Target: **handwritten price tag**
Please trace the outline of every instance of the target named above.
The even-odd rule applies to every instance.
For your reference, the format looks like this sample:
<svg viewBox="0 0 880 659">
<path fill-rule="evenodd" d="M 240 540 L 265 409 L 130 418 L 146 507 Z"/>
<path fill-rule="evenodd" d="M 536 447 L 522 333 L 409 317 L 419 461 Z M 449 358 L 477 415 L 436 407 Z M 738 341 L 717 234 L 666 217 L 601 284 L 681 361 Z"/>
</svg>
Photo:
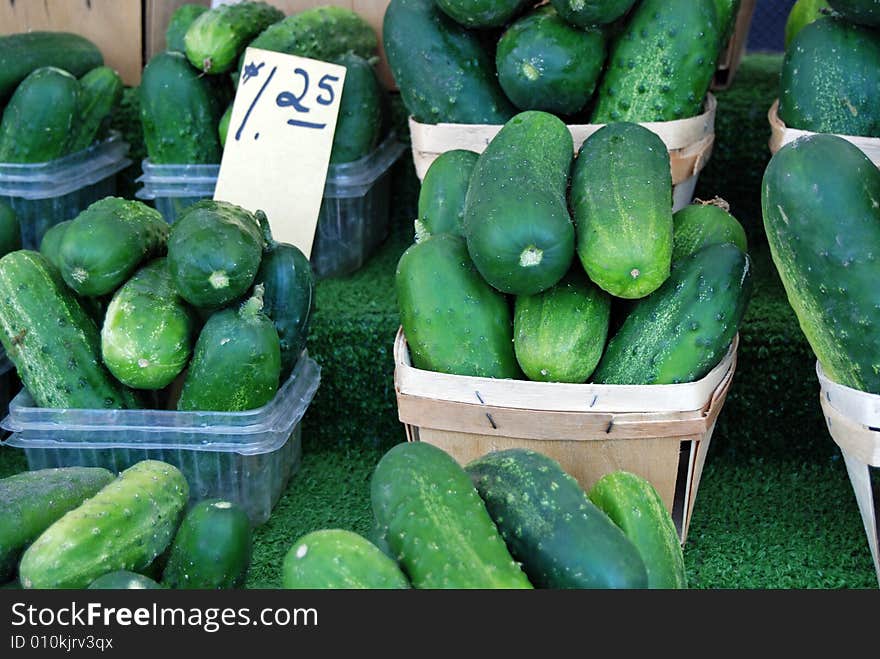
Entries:
<svg viewBox="0 0 880 659">
<path fill-rule="evenodd" d="M 248 47 L 234 103 L 214 198 L 239 205 L 252 211 L 263 210 L 269 219 L 276 241 L 294 244 L 310 257 L 325 184 L 346 70 L 344 66 Z"/>
</svg>

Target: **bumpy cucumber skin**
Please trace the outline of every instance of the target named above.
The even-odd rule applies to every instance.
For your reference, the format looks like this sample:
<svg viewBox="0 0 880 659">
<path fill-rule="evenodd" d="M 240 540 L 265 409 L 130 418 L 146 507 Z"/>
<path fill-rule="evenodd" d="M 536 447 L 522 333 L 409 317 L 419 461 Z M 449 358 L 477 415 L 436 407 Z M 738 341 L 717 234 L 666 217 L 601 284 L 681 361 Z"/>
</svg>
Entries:
<svg viewBox="0 0 880 659">
<path fill-rule="evenodd" d="M 40 589 L 85 588 L 101 575 L 121 569 L 137 572 L 147 567 L 171 542 L 189 496 L 188 482 L 177 468 L 164 462 L 144 460 L 125 470 L 113 481 L 77 508 L 69 512 L 47 529 L 24 553 L 19 568 L 21 582 L 25 588 Z"/>
<path fill-rule="evenodd" d="M 752 288 L 750 257 L 730 243 L 710 246 L 675 264 L 669 278 L 660 289 L 637 303 L 608 345 L 594 376 L 594 382 L 608 384 L 674 384 L 694 381 L 703 377 L 720 362 L 728 350 L 748 305 Z"/>
<path fill-rule="evenodd" d="M 438 234 L 409 247 L 398 262 L 395 280 L 400 316 L 414 365 L 418 368 L 450 374 L 513 379 L 520 375 L 513 348 L 512 320 L 507 300 L 483 280 L 472 263 L 463 240 L 451 234 Z"/>
<path fill-rule="evenodd" d="M 499 291 L 519 295 L 537 294 L 555 284 L 566 274 L 574 258 L 575 234 L 566 199 L 569 172 L 573 155 L 573 142 L 571 134 L 563 122 L 548 112 L 527 111 L 517 115 L 505 125 L 480 156 L 473 172 L 465 204 L 464 230 L 469 253 L 481 275 Z"/>
<path fill-rule="evenodd" d="M 198 70 L 211 74 L 219 74 L 232 69 L 242 51 L 246 48 L 247 44 L 270 25 L 284 19 L 284 12 L 264 2 L 254 2 L 246 1 L 235 4 L 226 4 L 215 7 L 198 16 L 189 27 L 184 36 L 184 49 L 189 62 Z"/>
<path fill-rule="evenodd" d="M 577 229 L 577 252 L 584 269 L 599 287 L 617 297 L 632 299 L 642 298 L 659 288 L 669 275 L 673 243 L 672 180 L 670 161 L 667 148 L 656 134 L 636 124 L 622 122 L 605 126 L 587 139 L 581 148 L 573 168 L 570 200 Z"/>
<path fill-rule="evenodd" d="M 500 27 L 506 24 L 513 19 L 529 4 L 529 0 L 435 0 L 439 9 L 452 19 L 465 27 L 473 29 Z"/>
<path fill-rule="evenodd" d="M 377 521 L 385 531 L 389 545 L 415 589 L 531 589 L 532 585 L 512 557 L 465 470 L 443 450 L 423 442 L 407 442 L 394 447 L 383 456 L 374 470 L 371 481 L 371 503 Z"/>
<path fill-rule="evenodd" d="M 420 123 L 502 124 L 515 115 L 515 109 L 499 86 L 492 58 L 481 43 L 478 35 L 468 31 L 450 19 L 437 8 L 432 0 L 391 0 L 384 17 L 383 38 L 386 56 L 407 110 Z M 413 44 L 420 44 L 414 55 Z"/>
<path fill-rule="evenodd" d="M 50 227 L 42 237 L 39 248 L 39 252 L 60 272 L 61 263 L 60 258 L 60 249 L 62 238 L 73 220 L 66 220 Z"/>
<path fill-rule="evenodd" d="M 551 0 L 551 4 L 566 21 L 574 26 L 582 28 L 588 28 L 592 26 L 612 23 L 625 15 L 637 1 L 635 0 Z"/>
<path fill-rule="evenodd" d="M 843 16 L 846 20 L 867 26 L 874 27 L 880 25 L 880 1 L 876 0 L 829 0 L 828 4 Z"/>
<path fill-rule="evenodd" d="M 797 34 L 806 26 L 823 16 L 823 10 L 830 10 L 830 6 L 826 0 L 797 0 L 790 12 L 785 25 L 785 50 L 788 50 Z"/>
<path fill-rule="evenodd" d="M 18 250 L 22 248 L 20 225 L 14 211 L 4 202 L 0 201 L 0 257 L 12 251 Z"/>
<path fill-rule="evenodd" d="M 161 585 L 149 577 L 126 570 L 119 570 L 102 575 L 94 580 L 87 588 L 91 590 L 123 590 L 162 589 Z"/>
<path fill-rule="evenodd" d="M 490 453 L 468 464 L 466 470 L 514 558 L 520 562 L 530 581 L 538 588 L 567 589 L 603 588 L 607 589 L 646 588 L 648 581 L 646 568 L 636 548 L 619 528 L 589 500 L 586 493 L 576 480 L 564 471 L 556 461 L 536 452 L 522 449 L 511 449 Z"/>
<path fill-rule="evenodd" d="M 673 217 L 674 223 L 672 261 L 676 262 L 712 244 L 732 243 L 744 252 L 748 251 L 746 232 L 741 224 L 728 212 L 722 208 L 711 203 L 696 203 L 688 206 L 675 213 Z"/>
<path fill-rule="evenodd" d="M 191 354 L 196 328 L 196 316 L 179 296 L 171 278 L 165 258 L 159 258 L 140 269 L 115 293 L 107 309 L 101 332 L 102 359 L 113 375 L 125 385 L 138 389 L 159 390 L 170 384 L 185 368 Z"/>
<path fill-rule="evenodd" d="M 169 226 L 158 211 L 141 202 L 114 197 L 105 197 L 89 206 L 74 219 L 64 232 L 59 249 L 59 268 L 66 283 L 80 296 L 96 297 L 112 293 L 145 261 L 165 253 L 169 230 Z"/>
<path fill-rule="evenodd" d="M 80 79 L 78 122 L 74 125 L 69 150 L 75 152 L 85 149 L 93 143 L 98 135 L 102 126 L 106 123 L 111 114 L 121 101 L 124 87 L 123 83 L 118 73 L 113 68 L 103 66 L 91 70 Z"/>
<path fill-rule="evenodd" d="M 115 478 L 114 474 L 103 468 L 69 467 L 68 468 L 48 469 L 20 473 L 0 480 L 0 515 L 4 521 L 0 528 L 0 584 L 13 577 L 20 556 L 27 546 L 61 516 L 80 505 L 83 501 L 92 496 Z"/>
<path fill-rule="evenodd" d="M 872 29 L 852 24 L 836 17 L 821 17 L 802 29 L 787 51 L 783 62 L 778 113 L 781 120 L 789 127 L 813 132 L 874 137 L 880 136 L 880 113 L 876 101 L 880 93 L 880 36 Z"/>
<path fill-rule="evenodd" d="M 114 409 L 135 408 L 140 405 L 133 392 L 113 379 L 100 359 L 100 336 L 95 323 L 62 280 L 57 270 L 39 252 L 20 250 L 0 258 L 0 341 L 37 407 L 89 409 Z"/>
<path fill-rule="evenodd" d="M 647 571 L 649 589 L 687 589 L 687 582 L 682 547 L 672 518 L 655 488 L 646 480 L 634 474 L 623 471 L 616 471 L 601 477 L 589 491 L 589 499 L 619 527 L 639 551 Z"/>
<path fill-rule="evenodd" d="M 843 139 L 828 134 L 802 138 L 780 149 L 772 159 L 764 175 L 762 193 L 764 224 L 773 259 L 801 328 L 828 377 L 837 383 L 874 394 L 880 394 L 880 285 L 880 209 L 880 173 L 862 151 Z"/>
<path fill-rule="evenodd" d="M 198 502 L 187 512 L 174 538 L 166 566 L 163 573 L 162 582 L 165 587 L 176 589 L 236 589 L 244 585 L 251 559 L 252 545 L 252 534 L 250 522 L 244 509 L 232 502 L 214 499 Z"/>
<path fill-rule="evenodd" d="M 608 333 L 610 318 L 610 297 L 590 281 L 577 264 L 558 284 L 537 295 L 516 297 L 514 319 L 515 352 L 519 365 L 528 378 L 535 381 L 579 383 L 586 382 L 601 359 Z"/>
<path fill-rule="evenodd" d="M 365 59 L 352 53 L 348 53 L 336 59 L 335 63 L 344 66 L 347 71 L 342 92 L 330 159 L 330 163 L 343 163 L 355 161 L 371 153 L 380 140 L 383 123 L 383 92 L 372 65 Z"/>
<path fill-rule="evenodd" d="M 719 27 L 713 0 L 642 0 L 629 19 L 626 28 L 611 48 L 609 62 L 599 89 L 591 123 L 668 121 L 696 116 L 700 113 L 715 70 L 718 57 L 721 31 Z"/>
<path fill-rule="evenodd" d="M 463 225 L 465 201 L 471 176 L 479 155 L 471 151 L 459 149 L 444 152 L 430 165 L 421 184 L 418 202 L 418 218 L 415 222 L 415 237 L 417 242 L 436 234 L 448 233 L 463 237 Z"/>
<path fill-rule="evenodd" d="M 177 8 L 172 14 L 165 32 L 166 42 L 166 50 L 185 53 L 185 49 L 184 38 L 187 31 L 194 21 L 201 15 L 206 12 L 209 8 L 201 5 L 191 4 L 184 4 Z"/>
<path fill-rule="evenodd" d="M 285 556 L 282 569 L 282 587 L 288 589 L 407 589 L 411 586 L 397 563 L 386 555 L 368 540 L 353 532 L 339 529 L 326 529 L 307 534 L 296 541 Z"/>
<path fill-rule="evenodd" d="M 25 78 L 17 88 L 3 111 L 0 123 L 0 162 L 13 163 L 41 163 L 61 157 L 69 153 L 71 134 L 78 120 L 79 87 L 78 80 L 66 71 L 51 66 L 36 70 Z"/>
</svg>

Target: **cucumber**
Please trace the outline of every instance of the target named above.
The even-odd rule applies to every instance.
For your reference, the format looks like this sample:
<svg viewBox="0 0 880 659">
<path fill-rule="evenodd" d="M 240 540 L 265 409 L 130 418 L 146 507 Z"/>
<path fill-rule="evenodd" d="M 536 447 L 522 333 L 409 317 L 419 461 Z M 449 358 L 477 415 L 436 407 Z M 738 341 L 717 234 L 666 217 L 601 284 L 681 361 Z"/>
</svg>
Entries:
<svg viewBox="0 0 880 659">
<path fill-rule="evenodd" d="M 783 147 L 771 160 L 764 175 L 762 193 L 764 225 L 775 265 L 804 334 L 828 377 L 836 383 L 873 394 L 880 394 L 880 333 L 877 328 L 880 300 L 878 248 L 880 244 L 880 172 L 862 151 L 847 141 L 831 135 L 816 135 L 803 138 Z"/>
<path fill-rule="evenodd" d="M 741 2 L 738 0 L 714 0 L 717 20 L 719 28 L 719 37 L 721 48 L 725 48 L 734 31 Z"/>
<path fill-rule="evenodd" d="M 411 586 L 397 563 L 366 539 L 350 531 L 338 529 L 327 529 L 309 533 L 298 539 L 285 556 L 282 569 L 282 587 L 288 589 L 406 589 Z"/>
<path fill-rule="evenodd" d="M 225 148 L 225 143 L 228 132 L 233 106 L 231 103 L 227 108 L 223 115 L 222 115 L 218 124 L 218 135 L 221 148 Z"/>
<path fill-rule="evenodd" d="M 195 68 L 210 74 L 218 74 L 231 70 L 249 42 L 270 25 L 284 19 L 284 12 L 264 2 L 245 1 L 240 3 L 219 5 L 199 15 L 188 28 L 184 36 L 184 45 L 186 56 Z"/>
<path fill-rule="evenodd" d="M 481 42 L 479 36 L 455 23 L 436 7 L 433 0 L 391 0 L 384 17 L 383 38 L 386 57 L 406 108 L 415 120 L 424 123 L 502 124 L 515 115 L 515 110 L 499 86 L 492 58 Z M 418 57 L 413 56 L 414 43 L 418 45 Z"/>
<path fill-rule="evenodd" d="M 448 233 L 463 237 L 463 224 L 465 201 L 471 176 L 479 156 L 475 152 L 459 149 L 445 152 L 435 159 L 428 169 L 421 184 L 418 202 L 418 218 L 415 222 L 415 238 L 418 243 L 434 234 Z"/>
<path fill-rule="evenodd" d="M 60 258 L 60 249 L 62 238 L 73 220 L 66 220 L 50 227 L 42 237 L 39 248 L 39 252 L 60 272 L 61 263 Z"/>
<path fill-rule="evenodd" d="M 395 282 L 402 326 L 408 343 L 413 365 L 417 368 L 458 375 L 515 379 L 520 375 L 513 349 L 512 321 L 507 300 L 482 279 L 470 260 L 463 239 L 449 234 L 437 234 L 408 248 L 398 261 Z"/>
<path fill-rule="evenodd" d="M 372 65 L 366 60 L 352 53 L 348 53 L 333 61 L 337 64 L 344 66 L 347 70 L 340 102 L 339 111 L 331 152 L 330 162 L 334 164 L 351 162 L 365 157 L 375 149 L 380 140 L 383 124 L 383 92 Z"/>
<path fill-rule="evenodd" d="M 477 29 L 499 27 L 503 26 L 513 19 L 529 4 L 529 0 L 435 0 L 438 8 L 455 21 L 466 28 Z"/>
<path fill-rule="evenodd" d="M 541 6 L 518 20 L 507 29 L 499 41 L 496 53 L 496 66 L 501 87 L 510 100 L 521 110 L 540 110 L 560 115 L 572 115 L 581 111 L 588 103 L 594 92 L 605 62 L 605 35 L 599 30 L 574 27 L 565 22 L 551 6 Z"/>
<path fill-rule="evenodd" d="M 562 18 L 574 26 L 582 28 L 589 28 L 593 26 L 609 24 L 614 22 L 626 15 L 636 2 L 636 0 L 551 0 L 552 5 Z"/>
<path fill-rule="evenodd" d="M 8 253 L 22 248 L 20 225 L 16 215 L 12 208 L 0 200 L 0 258 Z"/>
<path fill-rule="evenodd" d="M 599 287 L 617 297 L 632 299 L 645 297 L 660 287 L 669 275 L 672 258 L 673 234 L 672 193 L 673 188 L 669 153 L 663 142 L 656 134 L 637 124 L 622 122 L 605 126 L 588 138 L 580 149 L 572 172 L 571 202 L 578 235 L 577 252 L 584 269 Z"/>
<path fill-rule="evenodd" d="M 101 66 L 90 71 L 79 80 L 79 96 L 78 121 L 73 128 L 73 133 L 71 139 L 70 152 L 76 152 L 87 148 L 94 142 L 102 127 L 108 123 L 111 114 L 121 102 L 124 86 L 119 74 L 111 67 Z"/>
<path fill-rule="evenodd" d="M 115 476 L 106 469 L 81 467 L 54 468 L 20 473 L 0 480 L 0 516 L 3 520 L 0 530 L 0 584 L 14 577 L 21 552 L 55 521 L 93 495 L 113 480 Z"/>
<path fill-rule="evenodd" d="M 828 0 L 828 4 L 848 21 L 871 27 L 875 27 L 880 26 L 880 0 Z"/>
<path fill-rule="evenodd" d="M 376 520 L 385 531 L 389 545 L 415 588 L 426 589 L 531 589 L 532 585 L 512 557 L 466 472 L 455 460 L 441 449 L 422 442 L 407 442 L 394 447 L 384 454 L 375 468 L 371 480 L 371 503 Z"/>
<path fill-rule="evenodd" d="M 608 333 L 610 318 L 610 298 L 587 278 L 577 264 L 558 284 L 537 295 L 516 297 L 514 319 L 514 345 L 518 363 L 528 378 L 535 381 L 581 383 L 586 382 L 601 359 Z"/>
<path fill-rule="evenodd" d="M 653 485 L 642 477 L 623 471 L 616 471 L 601 477 L 589 491 L 589 499 L 617 525 L 637 548 L 647 571 L 648 589 L 683 589 L 688 587 L 682 548 L 677 531 L 671 516 Z"/>
<path fill-rule="evenodd" d="M 788 16 L 785 27 L 785 50 L 789 49 L 794 39 L 803 28 L 821 17 L 830 10 L 827 0 L 797 0 L 791 10 Z"/>
<path fill-rule="evenodd" d="M 569 215 L 567 200 L 568 177 L 574 150 L 571 133 L 562 121 L 549 113 L 528 111 L 517 115 L 505 125 L 480 156 L 473 172 L 465 206 L 464 229 L 469 253 L 481 275 L 497 290 L 518 295 L 536 294 L 554 285 L 566 274 L 573 260 L 575 245 L 575 230 Z"/>
<path fill-rule="evenodd" d="M 0 163 L 40 163 L 53 160 L 68 154 L 71 142 L 70 135 L 78 119 L 79 87 L 77 79 L 67 72 L 53 67 L 45 67 L 36 70 L 26 77 L 17 88 L 3 111 L 0 127 Z"/>
<path fill-rule="evenodd" d="M 697 202 L 676 212 L 673 217 L 674 224 L 672 261 L 676 262 L 692 254 L 709 245 L 715 244 L 732 243 L 744 252 L 748 251 L 746 234 L 741 224 L 727 211 L 727 203 L 721 200 L 706 202 Z"/>
<path fill-rule="evenodd" d="M 164 586 L 177 589 L 236 589 L 244 585 L 250 561 L 252 548 L 252 533 L 249 518 L 242 507 L 232 502 L 218 499 L 209 499 L 195 504 L 186 514 L 174 538 L 162 580 Z"/>
<path fill-rule="evenodd" d="M 184 4 L 176 8 L 171 16 L 165 32 L 166 42 L 166 50 L 184 53 L 185 49 L 184 39 L 187 31 L 194 21 L 210 8 L 201 5 L 193 4 Z"/>
<path fill-rule="evenodd" d="M 168 258 L 170 273 L 181 296 L 195 307 L 209 309 L 220 308 L 242 297 L 251 286 L 257 273 L 265 244 L 256 217 L 244 208 L 223 201 L 202 200 L 186 208 L 172 228 L 168 244 Z"/>
<path fill-rule="evenodd" d="M 118 570 L 140 571 L 148 566 L 171 541 L 189 497 L 188 484 L 182 473 L 173 465 L 153 460 L 144 460 L 121 472 L 119 476 L 96 494 L 52 524 L 24 553 L 19 568 L 20 579 L 25 589 L 40 589 L 85 588 L 100 576 Z"/>
<path fill-rule="evenodd" d="M 23 384 L 38 407 L 60 408 L 117 409 L 138 407 L 138 400 L 132 392 L 112 378 L 100 359 L 100 337 L 96 326 L 52 265 L 36 251 L 20 250 L 0 258 L 0 339 L 8 357 L 13 363 Z"/>
<path fill-rule="evenodd" d="M 600 124 L 622 121 L 638 123 L 675 120 L 699 115 L 715 71 L 720 49 L 722 31 L 719 25 L 713 0 L 642 0 L 634 9 L 623 32 L 612 46 L 606 71 L 599 88 L 591 122 Z"/>
<path fill-rule="evenodd" d="M 750 257 L 730 243 L 709 246 L 675 264 L 670 277 L 655 293 L 639 301 L 610 341 L 594 375 L 594 382 L 606 384 L 672 384 L 695 381 L 705 376 L 722 360 L 737 332 L 750 298 L 752 285 Z"/>
<path fill-rule="evenodd" d="M 177 410 L 234 412 L 259 408 L 271 401 L 277 392 L 281 370 L 281 359 L 279 338 L 272 321 L 261 311 L 263 291 L 262 286 L 256 286 L 254 295 L 238 307 L 231 307 L 215 313 L 209 318 L 200 332 L 177 406 Z"/>
<path fill-rule="evenodd" d="M 62 236 L 58 254 L 60 270 L 65 282 L 80 296 L 96 297 L 112 293 L 144 262 L 165 252 L 169 229 L 160 212 L 141 202 L 114 197 L 106 197 L 93 203 L 75 217 Z"/>
<path fill-rule="evenodd" d="M 161 589 L 162 586 L 149 577 L 125 570 L 119 570 L 102 575 L 89 584 L 88 589 L 100 590 L 157 589 Z"/>
<path fill-rule="evenodd" d="M 112 374 L 125 385 L 137 389 L 157 390 L 168 386 L 187 366 L 194 342 L 196 316 L 179 296 L 173 284 L 165 258 L 158 258 L 140 269 L 114 294 L 107 309 L 101 332 L 102 359 Z"/>
</svg>

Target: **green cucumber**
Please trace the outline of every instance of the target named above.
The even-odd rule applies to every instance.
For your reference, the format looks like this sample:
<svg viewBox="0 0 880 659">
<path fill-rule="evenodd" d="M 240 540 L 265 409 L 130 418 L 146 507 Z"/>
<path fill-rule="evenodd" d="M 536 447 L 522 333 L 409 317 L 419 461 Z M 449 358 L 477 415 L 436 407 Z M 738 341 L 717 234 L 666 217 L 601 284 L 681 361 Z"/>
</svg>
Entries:
<svg viewBox="0 0 880 659">
<path fill-rule="evenodd" d="M 872 27 L 880 26 L 880 0 L 828 0 L 828 4 L 848 21 Z"/>
<path fill-rule="evenodd" d="M 482 279 L 471 261 L 463 239 L 450 234 L 438 234 L 409 247 L 400 258 L 396 271 L 395 282 L 402 326 L 408 343 L 413 365 L 417 368 L 458 375 L 501 378 L 517 378 L 520 373 L 513 350 L 512 320 L 507 300 Z"/>
<path fill-rule="evenodd" d="M 124 87 L 123 83 L 118 73 L 110 67 L 102 66 L 90 71 L 79 80 L 79 98 L 78 121 L 74 128 L 69 151 L 76 152 L 88 148 L 100 133 L 101 128 L 109 122 L 110 116 L 121 101 Z"/>
<path fill-rule="evenodd" d="M 285 556 L 282 569 L 282 587 L 288 589 L 405 589 L 411 586 L 397 563 L 369 541 L 354 532 L 338 529 L 327 529 L 309 533 L 298 539 Z"/>
<path fill-rule="evenodd" d="M 727 203 L 721 200 L 706 202 L 698 202 L 685 207 L 674 214 L 673 219 L 674 224 L 672 261 L 676 262 L 692 254 L 709 245 L 715 244 L 732 243 L 744 252 L 748 251 L 746 234 L 744 228 L 727 210 Z"/>
<path fill-rule="evenodd" d="M 638 302 L 610 341 L 594 375 L 595 383 L 640 385 L 645 384 L 673 384 L 696 381 L 708 374 L 723 359 L 737 332 L 749 302 L 752 288 L 751 264 L 749 257 L 736 246 L 729 243 L 709 246 L 675 264 L 668 280 L 654 293 Z"/>
<path fill-rule="evenodd" d="M 463 225 L 465 201 L 471 176 L 479 155 L 472 151 L 457 149 L 445 152 L 436 158 L 429 167 L 422 181 L 418 201 L 418 219 L 414 222 L 416 243 L 436 234 L 449 233 L 463 237 Z"/>
<path fill-rule="evenodd" d="M 112 293 L 144 262 L 165 252 L 169 229 L 160 212 L 141 202 L 114 197 L 107 197 L 93 203 L 78 215 L 64 231 L 58 254 L 61 273 L 66 283 L 80 296 L 96 297 Z"/>
<path fill-rule="evenodd" d="M 807 25 L 817 20 L 830 10 L 830 6 L 826 0 L 797 0 L 791 10 L 788 16 L 785 27 L 785 50 L 789 49 L 794 39 L 801 30 Z"/>
<path fill-rule="evenodd" d="M 39 252 L 56 268 L 60 271 L 61 264 L 60 257 L 60 248 L 63 236 L 73 220 L 66 220 L 50 227 L 42 237 L 39 248 Z"/>
<path fill-rule="evenodd" d="M 225 148 L 225 144 L 231 118 L 233 106 L 233 104 L 230 104 L 220 119 L 218 125 L 218 135 L 221 148 Z"/>
<path fill-rule="evenodd" d="M 573 260 L 575 247 L 575 230 L 570 217 L 566 196 L 574 148 L 571 133 L 562 121 L 548 112 L 526 111 L 515 116 L 505 125 L 480 156 L 474 169 L 465 205 L 464 228 L 469 253 L 481 275 L 497 290 L 518 295 L 534 294 L 553 286 L 566 274 Z"/>
<path fill-rule="evenodd" d="M 636 0 L 551 0 L 551 4 L 564 19 L 574 26 L 582 28 L 589 28 L 593 26 L 609 24 L 614 22 L 626 15 L 636 2 Z"/>
<path fill-rule="evenodd" d="M 0 584 L 13 577 L 21 554 L 39 535 L 64 514 L 78 506 L 113 480 L 115 476 L 105 468 L 69 467 L 24 472 L 0 480 L 0 516 L 3 520 L 0 530 Z"/>
<path fill-rule="evenodd" d="M 120 570 L 107 573 L 99 577 L 89 584 L 88 589 L 95 590 L 162 589 L 161 585 L 149 577 L 126 570 Z"/>
<path fill-rule="evenodd" d="M 437 447 L 421 442 L 407 442 L 396 446 L 383 455 L 373 473 L 371 480 L 371 503 L 376 520 L 385 531 L 389 545 L 415 588 L 424 589 L 531 589 L 532 585 L 512 557 L 465 470 L 449 455 Z"/>
<path fill-rule="evenodd" d="M 490 453 L 468 464 L 466 470 L 514 558 L 521 564 L 529 579 L 536 587 L 553 589 L 596 588 L 614 589 L 645 588 L 648 582 L 646 567 L 637 549 L 609 517 L 592 503 L 579 483 L 562 469 L 558 462 L 534 451 L 522 449 L 510 449 Z"/>
<path fill-rule="evenodd" d="M 14 211 L 5 203 L 0 200 L 0 258 L 8 253 L 22 248 L 20 224 Z"/>
<path fill-rule="evenodd" d="M 347 72 L 345 78 L 330 158 L 331 163 L 346 163 L 361 159 L 371 153 L 379 142 L 383 125 L 383 91 L 372 65 L 366 60 L 352 53 L 347 53 L 333 62 L 345 67 Z"/>
<path fill-rule="evenodd" d="M 669 275 L 673 243 L 672 180 L 669 152 L 663 142 L 656 134 L 637 124 L 622 122 L 605 126 L 587 139 L 579 151 L 572 173 L 571 202 L 578 235 L 577 252 L 584 269 L 599 287 L 617 297 L 632 299 L 642 298 L 659 288 Z"/>
<path fill-rule="evenodd" d="M 162 579 L 163 585 L 169 588 L 180 589 L 236 589 L 244 585 L 250 561 L 252 548 L 252 533 L 249 519 L 244 509 L 233 502 L 216 499 L 199 501 L 186 514 L 174 538 Z"/>
<path fill-rule="evenodd" d="M 166 50 L 170 51 L 185 52 L 185 46 L 184 41 L 185 35 L 189 28 L 195 20 L 210 8 L 201 5 L 193 4 L 183 4 L 173 11 L 165 32 L 166 44 Z"/>
<path fill-rule="evenodd" d="M 601 477 L 589 491 L 589 499 L 619 527 L 639 551 L 647 571 L 649 589 L 682 589 L 688 587 L 682 548 L 676 528 L 671 516 L 653 485 L 642 477 L 623 471 L 616 471 Z"/>
<path fill-rule="evenodd" d="M 452 19 L 466 28 L 477 29 L 499 27 L 503 26 L 513 19 L 529 4 L 529 0 L 435 0 L 439 9 Z"/>
<path fill-rule="evenodd" d="M 726 47 L 734 31 L 736 25 L 739 9 L 741 4 L 740 0 L 714 0 L 716 12 L 717 21 L 719 28 L 719 39 L 722 49 Z"/>
</svg>

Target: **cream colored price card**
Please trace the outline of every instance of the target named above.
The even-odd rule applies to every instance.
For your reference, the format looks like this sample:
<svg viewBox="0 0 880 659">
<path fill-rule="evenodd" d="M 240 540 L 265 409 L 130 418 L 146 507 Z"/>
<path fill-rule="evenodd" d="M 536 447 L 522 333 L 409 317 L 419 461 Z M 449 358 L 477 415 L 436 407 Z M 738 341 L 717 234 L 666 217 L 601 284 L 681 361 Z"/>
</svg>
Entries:
<svg viewBox="0 0 880 659">
<path fill-rule="evenodd" d="M 310 257 L 325 185 L 346 69 L 342 66 L 265 50 L 248 48 L 232 111 L 214 199 L 233 203 L 252 211 L 262 210 L 267 214 L 275 240 L 296 245 Z"/>
</svg>

